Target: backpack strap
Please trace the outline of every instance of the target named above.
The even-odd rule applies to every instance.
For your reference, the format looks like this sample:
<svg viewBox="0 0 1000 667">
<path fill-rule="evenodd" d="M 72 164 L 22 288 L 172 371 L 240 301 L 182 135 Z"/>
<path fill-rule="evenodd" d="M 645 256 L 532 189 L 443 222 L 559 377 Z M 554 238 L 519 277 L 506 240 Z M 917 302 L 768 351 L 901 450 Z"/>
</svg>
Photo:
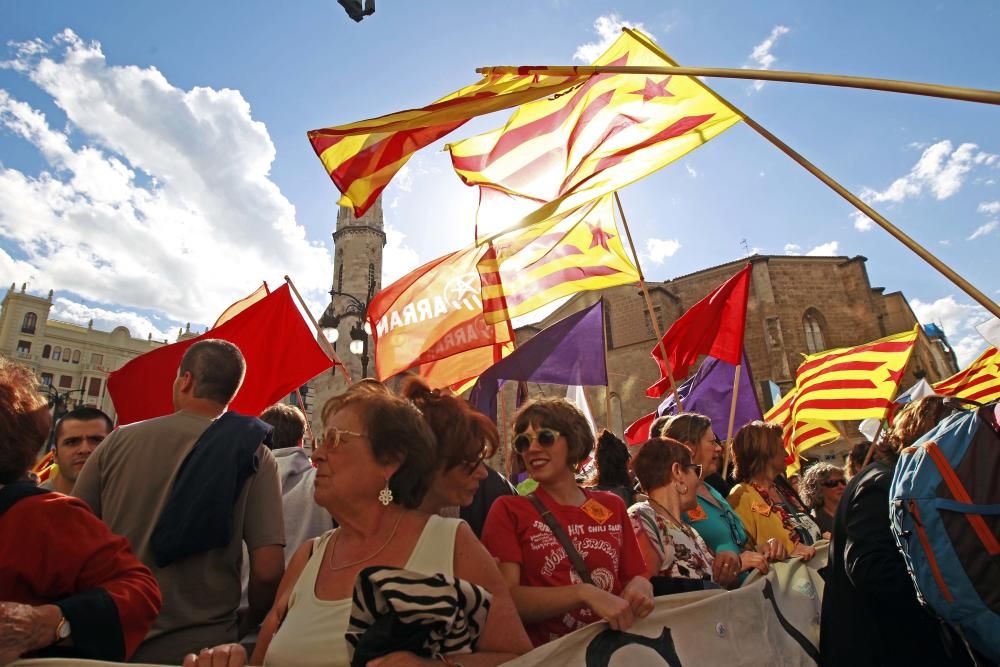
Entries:
<svg viewBox="0 0 1000 667">
<path fill-rule="evenodd" d="M 571 541 L 562 526 L 551 512 L 533 492 L 527 496 L 552 532 L 566 552 L 574 569 L 584 583 L 593 584 L 589 570 L 583 558 Z"/>
<path fill-rule="evenodd" d="M 19 501 L 27 497 L 49 493 L 53 492 L 39 487 L 33 481 L 25 480 L 18 481 L 4 485 L 0 489 L 0 514 L 2 514 Z"/>
</svg>

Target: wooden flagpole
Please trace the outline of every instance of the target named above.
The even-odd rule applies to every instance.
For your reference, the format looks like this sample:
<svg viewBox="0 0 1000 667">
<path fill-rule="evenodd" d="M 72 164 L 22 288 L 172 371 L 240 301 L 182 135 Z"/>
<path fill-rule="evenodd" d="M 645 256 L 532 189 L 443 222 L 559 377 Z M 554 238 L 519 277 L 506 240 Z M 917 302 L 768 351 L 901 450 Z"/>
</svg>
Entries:
<svg viewBox="0 0 1000 667">
<path fill-rule="evenodd" d="M 705 90 L 742 117 L 746 124 L 860 211 L 951 281 L 994 316 L 1000 317 L 1000 306 L 934 255 L 890 222 L 866 203 L 809 161 L 730 102 L 706 86 Z M 677 65 L 668 55 L 640 34 L 628 28 L 622 28 L 659 57 L 672 66 Z M 1000 104 L 1000 93 L 989 91 L 981 91 L 994 95 Z"/>
<path fill-rule="evenodd" d="M 602 345 L 606 377 L 605 392 L 606 427 L 609 432 L 613 432 L 612 424 L 610 379 L 610 375 L 608 361 L 608 351 L 606 330 L 609 320 L 607 316 L 606 305 L 606 301 L 603 295 L 601 297 L 603 322 L 602 323 Z"/>
<path fill-rule="evenodd" d="M 318 335 L 318 340 L 321 346 L 330 358 L 334 361 L 336 366 L 339 366 L 348 384 L 353 384 L 352 379 L 344 364 L 339 358 L 331 343 L 327 340 L 314 317 L 289 276 L 285 274 L 284 279 L 293 292 L 312 323 Z"/>
<path fill-rule="evenodd" d="M 734 377 L 730 412 L 728 424 L 727 436 L 722 469 L 719 471 L 723 478 L 726 478 L 731 452 L 736 409 L 742 368 L 742 357 L 741 363 L 736 366 Z"/>
<path fill-rule="evenodd" d="M 874 90 L 997 105 L 1000 105 L 1000 91 L 918 82 L 854 76 L 788 71 L 678 66 L 670 61 L 671 67 L 643 66 L 497 66 L 476 68 L 476 72 L 486 75 L 497 74 L 542 74 L 554 76 L 585 76 L 599 74 L 671 75 L 772 81 Z M 625 29 L 638 39 L 638 35 Z"/>
<path fill-rule="evenodd" d="M 666 369 L 671 389 L 678 407 L 678 412 L 684 412 L 681 398 L 676 387 L 666 349 L 662 339 L 662 334 L 650 295 L 645 283 L 645 279 L 623 208 L 617 191 L 615 191 L 614 196 L 632 253 L 639 278 L 640 289 L 644 297 L 647 309 Z"/>
</svg>

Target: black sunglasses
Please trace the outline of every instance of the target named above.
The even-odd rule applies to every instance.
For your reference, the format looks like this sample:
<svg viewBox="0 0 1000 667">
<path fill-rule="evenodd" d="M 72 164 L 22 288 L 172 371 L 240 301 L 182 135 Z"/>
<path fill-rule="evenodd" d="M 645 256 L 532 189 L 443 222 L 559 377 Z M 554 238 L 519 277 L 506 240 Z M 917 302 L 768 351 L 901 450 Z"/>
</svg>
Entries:
<svg viewBox="0 0 1000 667">
<path fill-rule="evenodd" d="M 821 483 L 823 487 L 830 488 L 835 488 L 838 486 L 846 486 L 846 479 L 841 478 L 834 480 L 828 480 Z"/>
<path fill-rule="evenodd" d="M 561 434 L 553 429 L 543 428 L 537 431 L 533 436 L 526 433 L 520 433 L 515 436 L 512 441 L 512 448 L 519 454 L 523 454 L 530 446 L 533 440 L 537 440 L 542 447 L 551 447 L 556 441 Z"/>
</svg>

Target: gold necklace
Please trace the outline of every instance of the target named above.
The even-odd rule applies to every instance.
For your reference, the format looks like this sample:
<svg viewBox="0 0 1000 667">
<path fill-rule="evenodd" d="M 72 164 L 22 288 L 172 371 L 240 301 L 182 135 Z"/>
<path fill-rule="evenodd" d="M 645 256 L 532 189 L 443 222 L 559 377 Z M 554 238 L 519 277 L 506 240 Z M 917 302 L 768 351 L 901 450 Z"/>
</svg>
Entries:
<svg viewBox="0 0 1000 667">
<path fill-rule="evenodd" d="M 387 539 L 378 550 L 364 558 L 347 564 L 334 567 L 333 562 L 334 551 L 342 529 L 338 529 L 334 539 L 333 543 L 330 547 L 329 567 L 331 571 L 339 571 L 365 562 L 379 555 L 388 545 L 394 538 L 403 515 L 403 512 L 400 512 L 393 526 L 391 533 Z"/>
<path fill-rule="evenodd" d="M 654 509 L 659 508 L 666 516 L 681 532 L 694 541 L 697 542 L 689 527 L 685 523 L 678 521 L 668 509 L 657 501 L 650 497 L 649 502 L 656 506 Z"/>
</svg>

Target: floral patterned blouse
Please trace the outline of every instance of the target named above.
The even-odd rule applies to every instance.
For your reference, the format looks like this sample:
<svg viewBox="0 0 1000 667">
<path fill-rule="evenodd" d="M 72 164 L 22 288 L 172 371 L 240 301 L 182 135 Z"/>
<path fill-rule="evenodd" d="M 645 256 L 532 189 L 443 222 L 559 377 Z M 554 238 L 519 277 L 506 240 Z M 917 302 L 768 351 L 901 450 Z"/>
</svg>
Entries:
<svg viewBox="0 0 1000 667">
<path fill-rule="evenodd" d="M 652 546 L 661 558 L 661 568 L 659 575 L 679 578 L 704 580 L 712 578 L 713 555 L 704 541 L 694 528 L 682 523 L 677 524 L 657 511 L 647 500 L 631 505 L 628 512 L 636 534 L 644 533 Z"/>
</svg>

